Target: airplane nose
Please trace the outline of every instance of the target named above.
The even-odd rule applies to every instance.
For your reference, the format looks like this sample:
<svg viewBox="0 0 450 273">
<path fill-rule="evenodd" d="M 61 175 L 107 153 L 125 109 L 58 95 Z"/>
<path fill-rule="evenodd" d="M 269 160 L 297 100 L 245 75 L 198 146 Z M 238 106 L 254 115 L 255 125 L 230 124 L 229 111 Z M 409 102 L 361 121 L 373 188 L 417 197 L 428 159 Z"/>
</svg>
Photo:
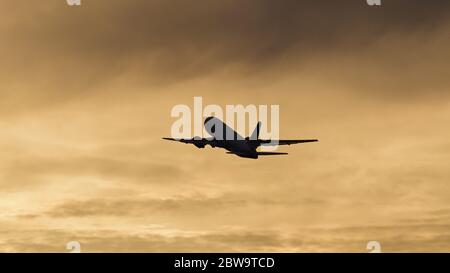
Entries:
<svg viewBox="0 0 450 273">
<path fill-rule="evenodd" d="M 216 124 L 213 119 L 215 118 L 211 116 L 211 117 L 206 118 L 204 124 L 204 125 L 207 129 L 209 132 L 210 133 L 214 134 L 216 130 L 215 125 L 216 127 Z M 209 125 L 208 123 L 212 120 L 212 121 Z"/>
</svg>

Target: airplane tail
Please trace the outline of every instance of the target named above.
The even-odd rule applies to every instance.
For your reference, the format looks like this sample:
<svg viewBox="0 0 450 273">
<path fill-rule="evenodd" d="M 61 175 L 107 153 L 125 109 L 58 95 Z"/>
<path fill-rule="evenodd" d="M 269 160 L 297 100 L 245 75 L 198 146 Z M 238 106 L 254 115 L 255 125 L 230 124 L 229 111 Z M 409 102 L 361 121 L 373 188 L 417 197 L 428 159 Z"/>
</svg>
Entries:
<svg viewBox="0 0 450 273">
<path fill-rule="evenodd" d="M 251 136 L 250 137 L 251 140 L 257 140 L 259 139 L 259 135 L 261 126 L 261 122 L 258 122 L 258 123 Z"/>
</svg>

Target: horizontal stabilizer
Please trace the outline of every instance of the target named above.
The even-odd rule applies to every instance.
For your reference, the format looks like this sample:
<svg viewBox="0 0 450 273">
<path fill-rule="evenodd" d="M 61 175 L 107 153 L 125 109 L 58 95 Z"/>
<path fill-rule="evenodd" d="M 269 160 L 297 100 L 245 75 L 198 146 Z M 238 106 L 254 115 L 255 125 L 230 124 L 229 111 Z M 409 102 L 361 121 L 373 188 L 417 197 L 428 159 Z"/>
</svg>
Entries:
<svg viewBox="0 0 450 273">
<path fill-rule="evenodd" d="M 286 155 L 289 153 L 273 152 L 257 152 L 257 155 L 260 156 L 278 155 Z"/>
<path fill-rule="evenodd" d="M 273 146 L 286 145 L 290 145 L 304 143 L 318 142 L 318 140 L 316 139 L 305 139 L 303 140 L 259 140 L 260 144 L 266 146 Z"/>
<path fill-rule="evenodd" d="M 273 152 L 258 152 L 255 154 L 264 156 L 267 155 L 286 155 L 289 153 Z M 239 153 L 230 152 L 226 152 L 226 154 L 234 154 L 239 155 Z"/>
</svg>

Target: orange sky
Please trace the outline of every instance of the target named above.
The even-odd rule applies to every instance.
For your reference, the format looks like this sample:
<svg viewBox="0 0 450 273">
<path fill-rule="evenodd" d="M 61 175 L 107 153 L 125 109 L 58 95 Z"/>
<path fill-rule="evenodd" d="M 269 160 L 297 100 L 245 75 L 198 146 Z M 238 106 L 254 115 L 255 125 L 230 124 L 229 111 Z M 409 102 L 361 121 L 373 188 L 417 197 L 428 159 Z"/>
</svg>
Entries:
<svg viewBox="0 0 450 273">
<path fill-rule="evenodd" d="M 81 7 L 68 7 L 64 0 L 26 1 L 0 0 L 0 129 L 0 252 L 66 252 L 66 242 L 79 241 L 84 252 L 232 251 L 366 252 L 367 241 L 380 241 L 383 251 L 450 251 L 450 168 L 450 144 L 449 57 L 450 3 L 443 1 L 398 0 L 384 1 L 382 7 L 368 7 L 363 0 L 336 1 L 262 0 L 201 1 L 163 0 L 84 0 Z M 318 138 L 321 142 L 281 148 L 290 156 L 249 160 L 225 154 L 224 150 L 211 149 L 199 150 L 193 146 L 161 141 L 161 137 L 170 136 L 172 106 L 179 104 L 193 105 L 193 96 L 202 96 L 205 104 L 280 105 L 280 133 L 282 138 Z"/>
</svg>

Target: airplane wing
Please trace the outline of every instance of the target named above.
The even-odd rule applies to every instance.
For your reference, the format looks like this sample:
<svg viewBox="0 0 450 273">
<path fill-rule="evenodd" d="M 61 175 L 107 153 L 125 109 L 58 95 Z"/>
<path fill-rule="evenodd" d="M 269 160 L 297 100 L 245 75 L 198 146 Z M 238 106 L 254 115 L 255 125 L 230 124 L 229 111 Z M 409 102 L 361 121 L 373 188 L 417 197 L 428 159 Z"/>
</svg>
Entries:
<svg viewBox="0 0 450 273">
<path fill-rule="evenodd" d="M 318 140 L 316 139 L 306 139 L 304 140 L 260 140 L 260 143 L 265 146 L 271 146 L 286 145 L 290 145 L 303 143 L 318 142 Z"/>
<path fill-rule="evenodd" d="M 208 144 L 210 144 L 212 140 L 207 139 L 203 138 L 184 139 L 166 138 L 162 138 L 165 140 L 174 141 L 183 143 L 188 144 L 193 144 L 197 147 L 199 148 L 203 148 Z"/>
</svg>

